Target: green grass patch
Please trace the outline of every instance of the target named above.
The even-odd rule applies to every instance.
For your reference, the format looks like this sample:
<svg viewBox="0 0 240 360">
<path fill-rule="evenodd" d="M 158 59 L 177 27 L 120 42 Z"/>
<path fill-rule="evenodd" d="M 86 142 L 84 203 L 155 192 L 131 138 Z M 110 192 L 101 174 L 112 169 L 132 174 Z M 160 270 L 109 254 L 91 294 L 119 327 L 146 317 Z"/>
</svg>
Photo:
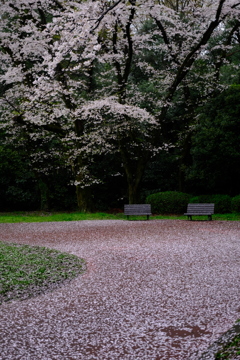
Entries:
<svg viewBox="0 0 240 360">
<path fill-rule="evenodd" d="M 113 214 L 101 212 L 95 213 L 83 213 L 79 212 L 65 213 L 54 213 L 42 212 L 38 212 L 20 212 L 4 213 L 0 213 L 0 223 L 7 223 L 30 222 L 44 222 L 67 221 L 71 221 L 94 220 L 125 220 L 128 218 L 122 213 Z M 240 213 L 231 213 L 227 214 L 213 214 L 213 220 L 230 221 L 240 221 Z M 158 215 L 150 216 L 150 220 L 153 219 L 173 219 L 187 220 L 187 216 L 171 214 L 173 215 L 166 215 Z M 146 220 L 146 216 L 130 216 L 130 220 Z M 197 216 L 192 218 L 195 220 L 207 220 L 207 216 Z"/>
<path fill-rule="evenodd" d="M 0 213 L 0 223 L 5 223 L 28 222 L 43 222 L 66 221 L 71 221 L 92 220 L 115 219 L 122 219 L 126 217 L 121 213 L 117 215 L 99 212 L 100 213 L 83 213 L 79 212 L 65 213 L 40 212 L 38 212 L 20 212 L 4 213 Z"/>
<path fill-rule="evenodd" d="M 232 341 L 225 346 L 224 346 L 222 350 L 217 353 L 215 357 L 215 360 L 219 360 L 222 359 L 226 360 L 239 358 L 240 354 L 240 334 L 239 334 L 235 336 Z"/>
<path fill-rule="evenodd" d="M 84 271 L 85 267 L 85 263 L 83 259 L 78 258 L 77 256 L 61 252 L 43 247 L 5 243 L 0 241 L 0 303 L 14 299 L 20 299 L 22 300 L 42 293 L 48 290 L 55 288 L 65 281 L 74 278 Z"/>
</svg>

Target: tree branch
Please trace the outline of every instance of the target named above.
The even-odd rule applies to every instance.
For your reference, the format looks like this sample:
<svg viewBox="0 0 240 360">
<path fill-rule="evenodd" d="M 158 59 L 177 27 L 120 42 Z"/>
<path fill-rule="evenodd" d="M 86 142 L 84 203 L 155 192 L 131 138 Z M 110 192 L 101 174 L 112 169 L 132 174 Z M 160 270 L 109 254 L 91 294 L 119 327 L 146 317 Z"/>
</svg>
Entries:
<svg viewBox="0 0 240 360">
<path fill-rule="evenodd" d="M 119 0 L 111 6 L 105 11 L 103 13 L 96 21 L 96 23 L 95 21 L 96 25 L 91 31 L 92 32 L 94 32 L 98 27 L 100 23 L 106 14 L 116 7 L 122 0 Z"/>
<path fill-rule="evenodd" d="M 223 6 L 226 0 L 220 0 L 218 8 L 216 12 L 215 20 L 211 22 L 207 29 L 198 43 L 189 53 L 185 58 L 182 63 L 182 64 L 179 68 L 174 80 L 171 86 L 169 87 L 168 92 L 165 98 L 167 102 L 171 101 L 176 90 L 178 86 L 181 82 L 186 76 L 190 70 L 191 67 L 195 60 L 195 56 L 202 46 L 206 45 L 211 36 L 213 32 L 220 23 L 223 20 L 220 18 Z M 160 118 L 165 117 L 166 113 L 168 109 L 167 105 L 162 112 Z"/>
</svg>

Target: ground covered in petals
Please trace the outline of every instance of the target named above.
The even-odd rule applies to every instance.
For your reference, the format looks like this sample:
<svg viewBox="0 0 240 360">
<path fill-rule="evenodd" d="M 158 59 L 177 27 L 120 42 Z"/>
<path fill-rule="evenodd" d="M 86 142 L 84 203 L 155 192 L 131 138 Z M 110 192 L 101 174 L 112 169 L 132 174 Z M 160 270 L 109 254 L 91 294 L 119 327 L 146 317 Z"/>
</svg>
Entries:
<svg viewBox="0 0 240 360">
<path fill-rule="evenodd" d="M 63 222 L 0 224 L 1 240 L 5 242 L 42 246 L 75 255 L 86 260 L 87 270 L 67 284 L 51 291 L 22 301 L 16 300 L 5 302 L 0 306 L 1 360 L 38 359 L 64 360 L 69 359 L 138 360 L 188 360 L 197 359 L 202 352 L 239 319 L 240 309 L 239 301 L 240 283 L 240 222 L 169 220 L 133 221 L 117 220 Z"/>
</svg>

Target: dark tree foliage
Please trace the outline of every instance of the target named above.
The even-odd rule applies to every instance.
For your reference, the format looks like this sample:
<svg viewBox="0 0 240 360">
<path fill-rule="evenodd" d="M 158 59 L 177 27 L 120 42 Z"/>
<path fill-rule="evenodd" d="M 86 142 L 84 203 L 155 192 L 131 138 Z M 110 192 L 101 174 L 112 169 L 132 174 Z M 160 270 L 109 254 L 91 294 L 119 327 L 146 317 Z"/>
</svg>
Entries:
<svg viewBox="0 0 240 360">
<path fill-rule="evenodd" d="M 37 183 L 33 173 L 32 173 L 24 151 L 16 150 L 10 147 L 4 146 L 0 146 L 0 211 L 19 210 L 34 210 L 39 208 L 38 189 Z"/>
<path fill-rule="evenodd" d="M 67 169 L 60 169 L 53 171 L 47 175 L 37 174 L 32 167 L 26 148 L 17 147 L 15 148 L 11 145 L 2 145 L 0 148 L 0 211 L 20 211 L 24 210 L 28 211 L 41 210 L 49 211 L 50 210 L 68 210 L 75 209 L 77 205 L 76 204 L 75 188 L 70 185 L 70 175 Z"/>
<path fill-rule="evenodd" d="M 212 100 L 202 109 L 199 117 L 199 121 L 192 139 L 192 147 L 191 152 L 193 164 L 188 170 L 187 177 L 188 191 L 197 194 L 201 194 L 210 193 L 214 194 L 219 193 L 233 196 L 240 193 L 240 134 L 240 86 L 231 86 L 230 88 Z"/>
<path fill-rule="evenodd" d="M 143 202 L 145 202 L 146 197 L 151 194 L 170 190 L 174 190 L 174 191 L 178 190 L 178 160 L 175 151 L 170 151 L 168 152 L 161 152 L 154 157 L 149 163 L 145 172 L 142 183 L 141 200 Z"/>
</svg>

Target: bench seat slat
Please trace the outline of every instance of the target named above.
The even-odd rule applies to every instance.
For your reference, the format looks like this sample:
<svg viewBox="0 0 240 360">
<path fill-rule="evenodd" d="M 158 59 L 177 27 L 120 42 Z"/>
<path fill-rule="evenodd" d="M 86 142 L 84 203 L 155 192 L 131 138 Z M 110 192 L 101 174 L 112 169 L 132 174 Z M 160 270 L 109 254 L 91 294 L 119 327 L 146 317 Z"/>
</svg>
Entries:
<svg viewBox="0 0 240 360">
<path fill-rule="evenodd" d="M 149 204 L 126 204 L 128 205 L 124 205 L 124 214 L 128 216 L 128 217 L 131 215 L 146 215 L 148 219 L 151 214 L 152 216 L 151 209 L 151 205 Z"/>
<path fill-rule="evenodd" d="M 213 203 L 198 203 L 200 204 L 193 203 L 189 203 L 187 207 L 187 212 L 183 214 L 185 215 L 192 220 L 192 216 L 202 216 L 207 215 L 210 221 L 211 219 L 212 221 L 212 216 L 214 213 L 214 208 L 215 204 Z"/>
</svg>

